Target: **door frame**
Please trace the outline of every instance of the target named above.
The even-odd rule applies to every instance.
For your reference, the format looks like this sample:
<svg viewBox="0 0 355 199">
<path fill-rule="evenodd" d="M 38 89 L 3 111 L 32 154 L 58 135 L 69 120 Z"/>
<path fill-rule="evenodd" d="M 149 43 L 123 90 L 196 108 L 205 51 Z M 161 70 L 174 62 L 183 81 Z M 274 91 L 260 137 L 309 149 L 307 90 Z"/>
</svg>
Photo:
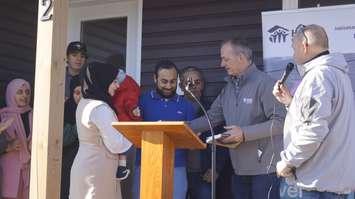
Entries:
<svg viewBox="0 0 355 199">
<path fill-rule="evenodd" d="M 140 84 L 141 74 L 141 54 L 142 32 L 142 18 L 143 0 L 117 0 L 114 2 L 105 2 L 102 0 L 97 0 L 93 3 L 92 1 L 89 2 L 71 3 L 69 8 L 68 27 L 68 43 L 71 41 L 79 41 L 81 36 L 81 23 L 84 21 L 113 18 L 127 17 L 127 35 L 126 58 L 126 72 L 130 75 Z"/>
</svg>

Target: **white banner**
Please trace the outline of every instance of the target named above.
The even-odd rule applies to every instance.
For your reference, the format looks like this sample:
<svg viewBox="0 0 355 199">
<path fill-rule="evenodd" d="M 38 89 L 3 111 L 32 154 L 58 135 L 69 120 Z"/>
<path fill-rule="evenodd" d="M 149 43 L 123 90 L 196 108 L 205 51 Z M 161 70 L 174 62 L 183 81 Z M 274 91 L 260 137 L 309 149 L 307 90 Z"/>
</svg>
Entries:
<svg viewBox="0 0 355 199">
<path fill-rule="evenodd" d="M 292 57 L 293 53 L 291 45 L 292 43 L 292 38 L 297 28 L 301 25 L 318 24 L 325 28 L 329 38 L 330 50 L 332 52 L 340 52 L 344 54 L 350 66 L 350 74 L 353 84 L 353 88 L 355 88 L 355 3 L 354 5 L 323 7 L 280 11 L 262 12 L 263 49 L 264 67 L 266 72 L 275 78 L 279 79 L 288 62 L 293 62 Z M 291 81 L 299 78 L 296 69 L 291 75 Z"/>
</svg>

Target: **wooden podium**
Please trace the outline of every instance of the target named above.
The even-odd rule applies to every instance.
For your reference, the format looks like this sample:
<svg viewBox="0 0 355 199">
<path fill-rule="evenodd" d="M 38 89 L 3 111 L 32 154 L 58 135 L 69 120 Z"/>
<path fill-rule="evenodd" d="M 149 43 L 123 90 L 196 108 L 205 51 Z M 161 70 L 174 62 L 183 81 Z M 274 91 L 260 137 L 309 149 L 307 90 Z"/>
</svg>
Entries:
<svg viewBox="0 0 355 199">
<path fill-rule="evenodd" d="M 173 183 L 174 161 L 174 154 L 175 148 L 194 149 L 203 149 L 207 147 L 193 132 L 184 122 L 116 122 L 111 124 L 137 147 L 142 149 L 141 157 L 140 198 L 143 199 L 173 199 Z"/>
</svg>

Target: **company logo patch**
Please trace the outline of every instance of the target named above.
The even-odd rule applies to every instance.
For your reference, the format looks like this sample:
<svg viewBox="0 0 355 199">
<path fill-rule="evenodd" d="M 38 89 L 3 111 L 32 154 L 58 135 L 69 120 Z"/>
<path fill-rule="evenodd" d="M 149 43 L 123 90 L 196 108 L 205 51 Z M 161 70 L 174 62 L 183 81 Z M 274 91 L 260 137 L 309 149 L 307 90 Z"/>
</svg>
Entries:
<svg viewBox="0 0 355 199">
<path fill-rule="evenodd" d="M 251 98 L 243 98 L 243 103 L 248 104 L 252 104 L 253 103 L 253 99 Z"/>
</svg>

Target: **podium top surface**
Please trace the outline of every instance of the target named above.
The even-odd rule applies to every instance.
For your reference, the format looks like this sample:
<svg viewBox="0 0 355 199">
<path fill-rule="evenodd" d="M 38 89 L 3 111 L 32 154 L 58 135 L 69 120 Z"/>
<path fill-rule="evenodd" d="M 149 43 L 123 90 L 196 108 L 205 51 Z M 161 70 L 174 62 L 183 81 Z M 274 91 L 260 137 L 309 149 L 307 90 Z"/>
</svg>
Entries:
<svg viewBox="0 0 355 199">
<path fill-rule="evenodd" d="M 156 122 L 113 122 L 112 125 L 115 128 L 137 147 L 141 147 L 142 132 L 149 132 L 154 133 L 163 132 L 172 139 L 176 148 L 197 149 L 205 149 L 207 144 L 204 144 L 192 130 L 185 122 L 177 121 L 158 121 Z"/>
</svg>

